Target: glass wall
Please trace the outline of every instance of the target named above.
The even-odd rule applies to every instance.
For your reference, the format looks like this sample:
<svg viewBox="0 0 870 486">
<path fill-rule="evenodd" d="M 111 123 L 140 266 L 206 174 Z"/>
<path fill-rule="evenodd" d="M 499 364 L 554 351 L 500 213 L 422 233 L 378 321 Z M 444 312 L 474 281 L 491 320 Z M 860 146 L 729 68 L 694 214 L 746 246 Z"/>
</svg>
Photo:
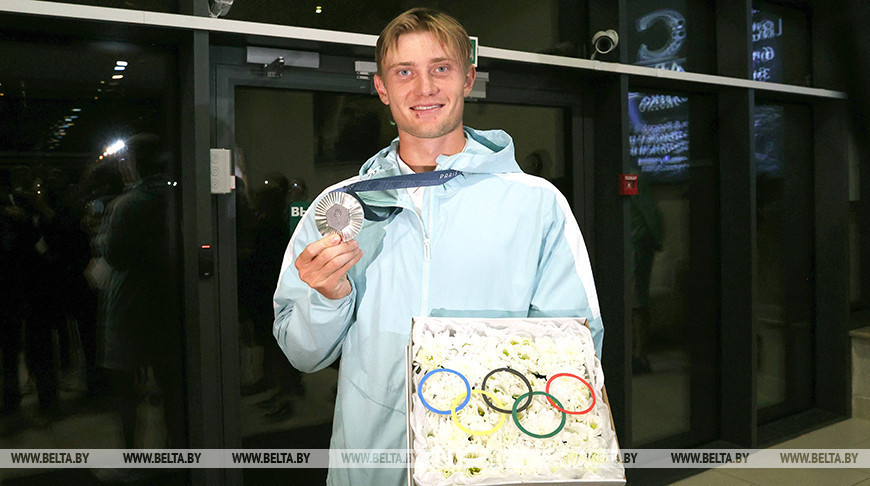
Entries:
<svg viewBox="0 0 870 486">
<path fill-rule="evenodd" d="M 514 140 L 516 160 L 524 172 L 542 177 L 550 181 L 571 201 L 572 187 L 570 175 L 571 155 L 566 149 L 565 126 L 565 109 L 553 107 L 511 105 L 480 102 L 470 103 L 465 104 L 464 124 L 480 130 L 500 129 L 506 131 Z"/>
<path fill-rule="evenodd" d="M 147 448 L 186 447 L 187 440 L 185 417 L 178 212 L 180 183 L 177 177 L 178 107 L 174 54 L 170 49 L 113 42 L 88 42 L 60 39 L 57 43 L 7 40 L 0 42 L 0 272 L 4 306 L 0 310 L 0 341 L 3 363 L 0 449 L 81 448 Z M 168 484 L 184 482 L 186 471 L 77 469 L 71 471 L 14 469 L 2 471 L 2 480 L 31 484 L 155 479 Z"/>
<path fill-rule="evenodd" d="M 759 422 L 763 423 L 811 407 L 814 381 L 813 332 L 815 317 L 813 308 L 814 296 L 814 222 L 811 113 L 806 106 L 761 103 L 755 107 L 755 186 L 757 203 L 755 250 L 757 257 L 756 277 L 757 281 L 756 327 L 757 363 L 758 377 L 756 383 Z"/>
<path fill-rule="evenodd" d="M 713 120 L 715 104 L 705 97 L 665 93 L 633 92 L 629 94 L 630 154 L 638 179 L 638 196 L 630 196 L 633 292 L 632 296 L 632 416 L 633 446 L 647 445 L 662 440 L 683 437 L 683 443 L 713 438 L 715 432 L 717 391 L 716 383 L 718 318 L 715 309 L 717 305 L 718 251 L 715 226 L 717 197 L 716 145 L 707 128 Z"/>
</svg>

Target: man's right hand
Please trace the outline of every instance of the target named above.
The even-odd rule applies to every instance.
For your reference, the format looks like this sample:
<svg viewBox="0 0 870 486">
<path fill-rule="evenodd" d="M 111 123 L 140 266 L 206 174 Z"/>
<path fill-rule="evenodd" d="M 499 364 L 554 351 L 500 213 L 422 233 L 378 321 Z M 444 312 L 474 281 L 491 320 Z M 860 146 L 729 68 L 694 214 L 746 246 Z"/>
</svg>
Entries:
<svg viewBox="0 0 870 486">
<path fill-rule="evenodd" d="M 363 257 L 362 252 L 355 240 L 342 242 L 339 234 L 331 234 L 308 245 L 296 259 L 295 264 L 301 280 L 328 299 L 337 300 L 345 297 L 351 293 L 352 287 L 346 275 L 349 269 Z"/>
</svg>

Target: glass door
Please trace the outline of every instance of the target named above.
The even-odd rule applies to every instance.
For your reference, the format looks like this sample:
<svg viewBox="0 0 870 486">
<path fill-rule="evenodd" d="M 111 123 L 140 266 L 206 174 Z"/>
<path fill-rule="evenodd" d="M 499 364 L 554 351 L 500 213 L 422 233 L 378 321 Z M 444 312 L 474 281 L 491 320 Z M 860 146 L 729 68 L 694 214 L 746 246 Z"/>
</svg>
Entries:
<svg viewBox="0 0 870 486">
<path fill-rule="evenodd" d="M 273 312 L 272 299 L 287 243 L 311 200 L 329 185 L 355 175 L 366 158 L 391 140 L 389 121 L 378 112 L 380 100 L 369 93 L 369 80 L 359 80 L 352 74 L 330 74 L 308 69 L 268 71 L 261 69 L 262 65 L 233 63 L 244 50 L 215 48 L 212 53 L 214 81 L 214 147 L 231 149 L 236 188 L 231 194 L 217 196 L 216 220 L 221 298 L 222 376 L 227 447 L 259 449 L 327 449 L 329 444 L 337 379 L 337 363 L 315 374 L 302 374 L 291 366 L 272 335 Z M 315 469 L 248 469 L 241 472 L 245 483 L 255 484 L 292 478 L 312 484 L 325 484 L 326 471 Z"/>
<path fill-rule="evenodd" d="M 184 362 L 191 350 L 185 346 L 188 322 L 184 321 L 181 199 L 191 182 L 183 178 L 178 146 L 179 114 L 178 59 L 172 47 L 121 41 L 45 38 L 5 31 L 0 42 L 0 243 L 0 287 L 3 295 L 0 310 L 0 353 L 3 371 L 0 404 L 0 449 L 183 449 L 190 445 Z M 0 482 L 7 484 L 189 484 L 190 472 L 182 469 L 37 468 L 0 470 Z"/>
<path fill-rule="evenodd" d="M 216 48 L 212 51 L 214 83 L 214 147 L 232 149 L 237 188 L 232 194 L 215 196 L 221 307 L 221 328 L 225 424 L 228 448 L 280 449 L 297 448 L 329 448 L 339 363 L 313 374 L 304 374 L 292 368 L 272 335 L 273 312 L 272 299 L 288 241 L 310 202 L 328 186 L 357 174 L 363 163 L 397 136 L 387 108 L 375 95 L 369 79 L 359 79 L 351 69 L 354 59 L 321 57 L 320 66 L 348 66 L 344 72 L 295 68 L 269 73 L 259 65 L 235 63 L 243 50 Z M 518 161 L 525 171 L 547 178 L 570 196 L 573 152 L 570 136 L 570 103 L 550 101 L 550 106 L 528 106 L 523 100 L 506 98 L 466 103 L 465 124 L 480 129 L 505 128 L 514 138 Z M 311 469 L 251 469 L 240 472 L 247 485 L 273 480 L 302 479 L 311 484 L 323 484 L 327 471 Z"/>
<path fill-rule="evenodd" d="M 755 185 L 757 204 L 755 249 L 757 256 L 756 272 L 758 299 L 756 308 L 757 328 L 756 332 L 758 377 L 756 383 L 758 419 L 760 425 L 812 407 L 814 380 L 814 342 L 812 329 L 815 318 L 813 303 L 814 290 L 813 233 L 814 222 L 811 114 L 809 107 L 790 104 L 759 103 L 755 109 Z"/>
<path fill-rule="evenodd" d="M 707 128 L 713 124 L 716 104 L 707 96 L 645 91 L 629 93 L 630 155 L 638 177 L 638 195 L 630 197 L 631 248 L 633 285 L 631 297 L 633 410 L 631 419 L 634 447 L 691 447 L 714 439 L 717 432 L 719 391 L 717 385 L 719 324 L 717 313 L 718 245 L 717 216 L 718 168 L 715 139 Z"/>
</svg>

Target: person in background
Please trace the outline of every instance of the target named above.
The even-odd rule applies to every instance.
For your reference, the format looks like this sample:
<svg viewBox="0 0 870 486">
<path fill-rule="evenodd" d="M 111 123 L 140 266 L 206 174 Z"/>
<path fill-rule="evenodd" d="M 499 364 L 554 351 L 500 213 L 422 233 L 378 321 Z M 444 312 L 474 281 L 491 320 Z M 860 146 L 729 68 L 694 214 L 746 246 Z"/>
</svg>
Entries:
<svg viewBox="0 0 870 486">
<path fill-rule="evenodd" d="M 100 350 L 100 364 L 108 371 L 111 386 L 121 401 L 119 408 L 126 447 L 180 447 L 184 445 L 183 380 L 183 368 L 181 364 L 180 290 L 177 286 L 176 267 L 173 263 L 172 233 L 174 226 L 168 216 L 172 213 L 176 188 L 168 176 L 168 154 L 158 136 L 144 133 L 136 135 L 125 141 L 125 147 L 115 155 L 126 189 L 108 205 L 95 245 L 108 267 L 108 278 L 102 290 L 101 317 L 103 346 Z M 143 403 L 151 406 L 140 409 L 151 414 L 144 417 L 136 412 Z M 152 412 L 162 406 L 162 418 Z M 137 428 L 137 420 L 146 426 Z"/>
</svg>

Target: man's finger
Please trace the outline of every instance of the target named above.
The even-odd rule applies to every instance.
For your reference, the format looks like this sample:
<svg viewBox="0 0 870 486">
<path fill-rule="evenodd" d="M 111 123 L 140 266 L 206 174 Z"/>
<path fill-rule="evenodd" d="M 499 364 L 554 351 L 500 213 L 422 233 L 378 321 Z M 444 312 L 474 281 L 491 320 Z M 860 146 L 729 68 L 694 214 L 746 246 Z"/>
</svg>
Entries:
<svg viewBox="0 0 870 486">
<path fill-rule="evenodd" d="M 332 233 L 308 245 L 300 254 L 298 258 L 303 263 L 309 262 L 316 258 L 323 250 L 337 245 L 341 243 L 341 236 L 336 233 Z"/>
<path fill-rule="evenodd" d="M 338 269 L 327 276 L 316 286 L 311 287 L 321 292 L 322 293 L 328 289 L 333 289 L 338 287 L 341 280 L 346 280 L 346 274 L 354 265 L 360 261 L 363 255 L 361 250 L 358 249 L 355 251 L 342 256 L 348 258 Z M 329 297 L 333 299 L 337 297 Z"/>
<path fill-rule="evenodd" d="M 358 261 L 362 254 L 362 251 L 355 245 L 351 247 L 349 242 L 348 246 L 349 250 L 334 256 L 325 262 L 320 271 L 327 278 L 335 273 L 341 273 L 344 268 L 349 261 L 356 260 Z"/>
</svg>

